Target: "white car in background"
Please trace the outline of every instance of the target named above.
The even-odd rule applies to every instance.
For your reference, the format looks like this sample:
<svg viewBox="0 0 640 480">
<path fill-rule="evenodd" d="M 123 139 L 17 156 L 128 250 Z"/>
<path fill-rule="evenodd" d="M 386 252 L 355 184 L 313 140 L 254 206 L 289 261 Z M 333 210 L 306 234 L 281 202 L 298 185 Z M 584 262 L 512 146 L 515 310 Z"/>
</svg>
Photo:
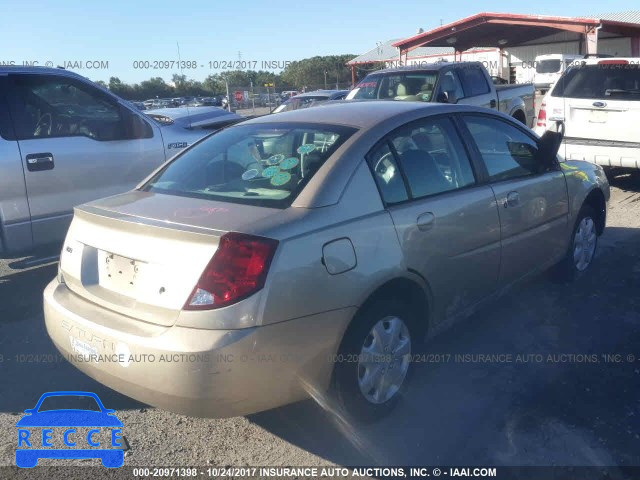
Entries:
<svg viewBox="0 0 640 480">
<path fill-rule="evenodd" d="M 559 153 L 569 160 L 585 160 L 605 167 L 640 170 L 640 135 L 638 130 L 640 123 L 640 58 L 593 58 L 574 63 L 547 94 L 543 100 L 537 120 L 536 133 L 541 135 L 548 129 L 555 128 L 556 122 L 563 122 L 565 129 L 564 143 Z"/>
<path fill-rule="evenodd" d="M 574 61 L 584 58 L 583 55 L 561 54 L 546 54 L 537 56 L 535 60 L 535 65 L 534 84 L 536 89 L 544 93 L 555 83 Z"/>
</svg>

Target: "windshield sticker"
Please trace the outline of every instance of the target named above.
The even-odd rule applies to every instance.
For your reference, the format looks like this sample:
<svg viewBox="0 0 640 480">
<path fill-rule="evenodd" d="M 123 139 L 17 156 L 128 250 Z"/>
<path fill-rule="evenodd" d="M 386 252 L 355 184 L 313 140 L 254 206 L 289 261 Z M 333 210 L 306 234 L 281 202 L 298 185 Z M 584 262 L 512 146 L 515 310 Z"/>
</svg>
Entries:
<svg viewBox="0 0 640 480">
<path fill-rule="evenodd" d="M 289 170 L 297 166 L 300 160 L 296 157 L 291 157 L 284 159 L 280 164 L 280 168 L 284 170 Z"/>
<path fill-rule="evenodd" d="M 251 169 L 246 171 L 241 175 L 242 180 L 250 180 L 255 178 L 259 175 L 259 171 L 256 169 Z"/>
<path fill-rule="evenodd" d="M 270 183 L 275 186 L 281 186 L 289 182 L 292 178 L 290 173 L 281 171 L 277 173 L 271 178 L 271 179 Z"/>
<path fill-rule="evenodd" d="M 302 154 L 306 154 L 310 153 L 316 149 L 316 146 L 313 144 L 304 144 L 297 148 L 297 153 Z"/>
<path fill-rule="evenodd" d="M 265 178 L 270 178 L 277 174 L 279 171 L 279 167 L 277 166 L 271 166 L 267 168 L 262 172 L 262 176 Z"/>
<path fill-rule="evenodd" d="M 275 154 L 267 159 L 266 162 L 269 165 L 276 165 L 282 161 L 285 157 L 283 154 Z"/>
</svg>

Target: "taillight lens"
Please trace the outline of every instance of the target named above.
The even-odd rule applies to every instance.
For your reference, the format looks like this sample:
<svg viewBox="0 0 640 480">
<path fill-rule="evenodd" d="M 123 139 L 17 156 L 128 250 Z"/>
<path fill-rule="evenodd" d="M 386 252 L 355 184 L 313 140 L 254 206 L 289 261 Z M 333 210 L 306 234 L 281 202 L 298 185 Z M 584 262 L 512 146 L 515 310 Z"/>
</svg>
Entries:
<svg viewBox="0 0 640 480">
<path fill-rule="evenodd" d="M 545 102 L 543 102 L 538 113 L 537 124 L 537 126 L 542 127 L 546 127 L 546 118 L 547 120 L 546 111 L 546 106 Z"/>
<path fill-rule="evenodd" d="M 627 65 L 629 64 L 628 60 L 622 60 L 617 59 L 613 60 L 602 60 L 598 61 L 599 66 L 600 65 Z"/>
<path fill-rule="evenodd" d="M 187 310 L 201 310 L 217 308 L 233 304 L 247 297 L 263 288 L 269 268 L 278 244 L 276 240 L 239 233 L 227 233 L 221 237 L 218 248 L 202 274 L 189 299 L 183 308 Z"/>
</svg>

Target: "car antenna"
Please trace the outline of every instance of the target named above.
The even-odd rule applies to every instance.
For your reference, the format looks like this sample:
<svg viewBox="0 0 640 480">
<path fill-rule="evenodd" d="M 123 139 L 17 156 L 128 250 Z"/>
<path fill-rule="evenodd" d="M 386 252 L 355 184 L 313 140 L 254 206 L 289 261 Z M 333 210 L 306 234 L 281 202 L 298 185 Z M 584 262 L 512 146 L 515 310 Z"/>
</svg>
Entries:
<svg viewBox="0 0 640 480">
<path fill-rule="evenodd" d="M 179 42 L 178 41 L 176 42 L 177 48 L 178 60 L 180 73 L 181 77 L 184 77 L 181 59 L 180 52 Z M 185 105 L 187 110 L 187 116 L 189 119 L 189 125 L 191 128 L 191 119 L 189 106 L 187 101 Z"/>
</svg>

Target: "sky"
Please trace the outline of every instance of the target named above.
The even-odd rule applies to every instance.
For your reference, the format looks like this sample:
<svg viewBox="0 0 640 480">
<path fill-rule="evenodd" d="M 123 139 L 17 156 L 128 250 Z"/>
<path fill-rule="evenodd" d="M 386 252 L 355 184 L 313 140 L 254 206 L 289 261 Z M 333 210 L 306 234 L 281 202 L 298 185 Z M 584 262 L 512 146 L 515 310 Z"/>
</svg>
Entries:
<svg viewBox="0 0 640 480">
<path fill-rule="evenodd" d="M 169 81 L 173 73 L 180 73 L 176 63 L 179 57 L 183 63 L 182 73 L 189 78 L 203 80 L 207 75 L 218 72 L 228 64 L 258 70 L 280 70 L 284 63 L 317 55 L 360 54 L 375 48 L 377 42 L 411 36 L 420 28 L 427 30 L 481 12 L 502 12 L 570 16 L 578 16 L 640 9 L 637 0 L 582 0 L 578 2 L 551 0 L 521 2 L 488 0 L 478 1 L 434 1 L 417 0 L 367 1 L 323 0 L 317 3 L 288 1 L 210 1 L 190 0 L 165 2 L 158 0 L 109 0 L 97 2 L 71 0 L 29 1 L 0 0 L 0 63 L 36 62 L 40 65 L 63 65 L 93 80 L 109 80 L 113 75 L 130 84 L 159 75 Z"/>
</svg>

